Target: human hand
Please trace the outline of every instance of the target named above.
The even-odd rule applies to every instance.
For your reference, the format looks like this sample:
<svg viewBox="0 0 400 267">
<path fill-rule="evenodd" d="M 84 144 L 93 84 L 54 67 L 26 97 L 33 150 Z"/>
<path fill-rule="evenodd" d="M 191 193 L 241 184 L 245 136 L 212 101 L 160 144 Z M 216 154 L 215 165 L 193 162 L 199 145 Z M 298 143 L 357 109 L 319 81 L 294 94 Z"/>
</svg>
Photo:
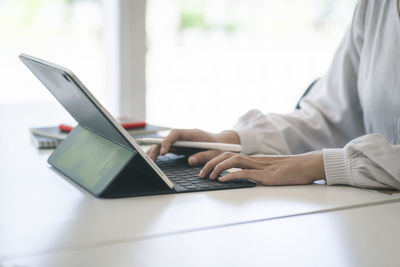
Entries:
<svg viewBox="0 0 400 267">
<path fill-rule="evenodd" d="M 321 151 L 298 155 L 282 156 L 250 156 L 234 153 L 226 152 L 209 161 L 203 168 L 199 174 L 200 178 L 205 178 L 209 174 L 210 179 L 215 179 L 224 171 L 231 168 L 241 168 L 242 170 L 236 172 L 232 172 L 219 178 L 222 182 L 246 178 L 265 185 L 290 185 L 309 184 L 317 180 L 325 179 L 325 174 L 323 162 L 323 156 Z"/>
<path fill-rule="evenodd" d="M 177 154 L 193 154 L 188 159 L 189 164 L 193 166 L 197 166 L 202 165 L 211 159 L 223 153 L 222 151 L 216 150 L 209 150 L 193 153 L 193 150 L 173 148 L 171 148 L 172 144 L 178 140 L 187 141 L 212 142 L 216 142 L 238 144 L 240 143 L 238 135 L 232 131 L 225 131 L 218 134 L 209 133 L 198 129 L 173 129 L 164 139 L 161 145 L 155 145 L 150 148 L 147 152 L 151 159 L 155 161 L 159 155 L 164 155 L 169 152 L 172 152 Z"/>
</svg>

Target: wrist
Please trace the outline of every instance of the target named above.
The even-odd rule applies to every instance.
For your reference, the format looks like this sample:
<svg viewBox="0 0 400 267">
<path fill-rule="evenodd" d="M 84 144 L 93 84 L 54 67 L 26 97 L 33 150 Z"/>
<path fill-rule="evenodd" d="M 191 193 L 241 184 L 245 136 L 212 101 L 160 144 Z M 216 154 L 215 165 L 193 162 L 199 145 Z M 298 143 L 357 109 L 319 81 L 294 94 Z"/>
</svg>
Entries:
<svg viewBox="0 0 400 267">
<path fill-rule="evenodd" d="M 217 142 L 224 143 L 236 144 L 240 144 L 240 140 L 239 136 L 235 131 L 231 130 L 227 130 L 215 135 L 217 136 L 216 137 Z"/>
<path fill-rule="evenodd" d="M 305 171 L 310 178 L 312 182 L 318 180 L 324 180 L 326 179 L 323 159 L 323 155 L 322 151 L 316 151 L 303 155 L 309 159 L 305 162 L 307 162 L 305 166 Z"/>
</svg>

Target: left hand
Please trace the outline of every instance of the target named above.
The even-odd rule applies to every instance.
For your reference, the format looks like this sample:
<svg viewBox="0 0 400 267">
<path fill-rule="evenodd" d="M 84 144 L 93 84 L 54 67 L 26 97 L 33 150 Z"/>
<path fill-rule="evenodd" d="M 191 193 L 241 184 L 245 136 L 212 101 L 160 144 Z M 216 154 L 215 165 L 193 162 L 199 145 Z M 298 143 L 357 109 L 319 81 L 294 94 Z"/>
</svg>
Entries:
<svg viewBox="0 0 400 267">
<path fill-rule="evenodd" d="M 229 173 L 219 178 L 222 182 L 246 178 L 265 185 L 292 185 L 309 184 L 317 180 L 325 179 L 325 174 L 323 162 L 323 156 L 321 151 L 317 151 L 309 153 L 296 155 L 282 156 L 248 156 L 241 154 L 226 152 L 209 161 L 203 168 L 199 174 L 200 178 L 205 178 L 208 174 L 210 179 L 214 179 L 225 170 L 232 168 L 240 168 L 243 170 Z"/>
</svg>

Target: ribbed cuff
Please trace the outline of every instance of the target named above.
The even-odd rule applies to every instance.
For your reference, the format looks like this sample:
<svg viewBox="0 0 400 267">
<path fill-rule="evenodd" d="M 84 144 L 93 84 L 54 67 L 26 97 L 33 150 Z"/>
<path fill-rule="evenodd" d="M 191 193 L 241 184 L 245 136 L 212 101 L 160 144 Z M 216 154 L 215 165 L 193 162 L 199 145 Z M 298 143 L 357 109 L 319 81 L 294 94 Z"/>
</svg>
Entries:
<svg viewBox="0 0 400 267">
<path fill-rule="evenodd" d="M 323 149 L 323 154 L 324 164 L 326 179 L 328 185 L 339 184 L 343 184 L 352 185 L 351 172 L 349 159 L 346 156 L 344 149 Z"/>
<path fill-rule="evenodd" d="M 234 129 L 234 131 L 238 134 L 240 139 L 240 143 L 242 147 L 241 153 L 246 154 L 252 154 L 257 153 L 258 150 L 259 152 L 260 146 L 258 140 L 259 137 L 257 136 L 256 131 L 247 129 Z"/>
</svg>

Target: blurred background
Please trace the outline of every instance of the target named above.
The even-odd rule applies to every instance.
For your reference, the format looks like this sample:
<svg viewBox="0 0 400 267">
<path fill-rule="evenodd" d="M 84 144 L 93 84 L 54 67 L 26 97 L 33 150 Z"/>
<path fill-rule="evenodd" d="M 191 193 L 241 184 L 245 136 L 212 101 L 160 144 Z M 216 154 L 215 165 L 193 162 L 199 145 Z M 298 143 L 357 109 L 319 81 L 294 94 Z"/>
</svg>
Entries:
<svg viewBox="0 0 400 267">
<path fill-rule="evenodd" d="M 157 124 L 183 128 L 200 128 L 214 132 L 231 128 L 239 116 L 248 110 L 256 108 L 266 112 L 283 113 L 290 112 L 308 85 L 326 72 L 336 49 L 351 19 L 356 0 L 131 0 L 0 0 L 0 85 L 1 91 L 0 104 L 35 102 L 56 102 L 53 98 L 19 60 L 18 55 L 23 52 L 45 59 L 70 68 L 99 100 L 116 115 L 124 115 Z"/>
</svg>

